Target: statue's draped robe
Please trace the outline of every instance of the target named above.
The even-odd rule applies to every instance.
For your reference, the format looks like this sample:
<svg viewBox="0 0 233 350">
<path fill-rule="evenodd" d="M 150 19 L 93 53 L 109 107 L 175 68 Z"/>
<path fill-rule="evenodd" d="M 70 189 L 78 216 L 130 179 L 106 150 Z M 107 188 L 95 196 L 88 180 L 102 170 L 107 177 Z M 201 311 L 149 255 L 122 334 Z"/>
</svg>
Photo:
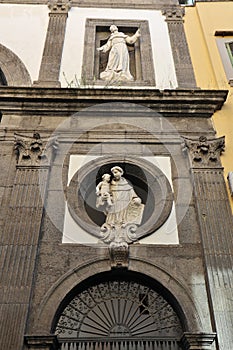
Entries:
<svg viewBox="0 0 233 350">
<path fill-rule="evenodd" d="M 109 56 L 107 66 L 104 72 L 100 73 L 100 79 L 107 81 L 115 80 L 122 81 L 130 81 L 134 80 L 134 79 L 130 72 L 129 67 L 129 56 L 128 49 L 126 43 L 132 44 L 135 43 L 138 37 L 134 35 L 130 37 L 121 32 L 115 32 L 111 34 L 111 35 L 106 44 L 101 47 L 102 52 L 108 52 L 110 49 Z"/>
<path fill-rule="evenodd" d="M 122 178 L 118 181 L 112 180 L 111 185 L 111 189 L 112 199 L 113 205 L 107 208 L 106 213 L 106 223 L 110 225 L 120 224 L 127 223 L 127 212 L 129 205 L 131 202 L 133 198 L 138 198 L 138 197 L 134 190 L 132 186 L 125 178 Z"/>
</svg>

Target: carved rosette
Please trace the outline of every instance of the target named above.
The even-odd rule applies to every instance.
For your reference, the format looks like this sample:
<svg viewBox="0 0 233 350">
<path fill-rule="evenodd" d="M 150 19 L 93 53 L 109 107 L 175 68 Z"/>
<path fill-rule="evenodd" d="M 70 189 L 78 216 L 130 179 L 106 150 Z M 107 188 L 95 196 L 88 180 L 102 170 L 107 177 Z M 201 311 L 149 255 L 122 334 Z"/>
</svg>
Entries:
<svg viewBox="0 0 233 350">
<path fill-rule="evenodd" d="M 221 154 L 224 152 L 225 144 L 225 138 L 223 137 L 215 139 L 207 139 L 204 135 L 198 138 L 200 139 L 190 139 L 184 138 L 184 146 L 185 144 L 184 151 L 188 150 L 191 164 L 193 168 L 212 168 L 221 167 L 220 158 Z"/>
<path fill-rule="evenodd" d="M 71 0 L 51 0 L 48 2 L 48 6 L 51 12 L 51 14 L 67 14 L 71 7 Z"/>
<path fill-rule="evenodd" d="M 50 138 L 49 139 L 45 138 L 41 138 L 40 133 L 34 133 L 33 137 L 23 135 L 15 134 L 15 149 L 17 157 L 17 166 L 39 166 L 37 167 L 45 166 L 49 166 L 55 151 L 58 149 L 58 142 L 56 137 Z"/>
<path fill-rule="evenodd" d="M 183 22 L 183 17 L 185 13 L 184 8 L 169 8 L 164 10 L 163 11 L 162 13 L 165 17 L 166 15 L 166 21 L 169 22 Z"/>
</svg>

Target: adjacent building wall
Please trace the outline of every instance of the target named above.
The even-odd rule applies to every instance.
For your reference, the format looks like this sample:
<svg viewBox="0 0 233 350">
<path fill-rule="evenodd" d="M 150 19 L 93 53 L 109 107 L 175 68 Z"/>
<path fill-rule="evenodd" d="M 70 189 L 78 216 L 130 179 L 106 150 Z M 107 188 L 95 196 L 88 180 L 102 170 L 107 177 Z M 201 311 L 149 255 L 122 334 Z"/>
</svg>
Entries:
<svg viewBox="0 0 233 350">
<path fill-rule="evenodd" d="M 197 82 L 197 86 L 203 89 L 225 89 L 229 90 L 228 99 L 222 110 L 215 113 L 213 117 L 213 122 L 218 136 L 226 135 L 226 150 L 222 157 L 222 161 L 225 171 L 224 171 L 226 182 L 228 173 L 233 170 L 233 160 L 232 156 L 233 152 L 233 89 L 228 82 L 217 46 L 215 32 L 218 30 L 224 30 L 228 31 L 233 30 L 232 16 L 233 12 L 233 2 L 209 2 L 200 2 L 196 3 L 195 7 L 186 7 L 185 23 L 184 23 L 192 61 L 194 67 L 195 75 Z M 233 208 L 233 200 L 229 194 L 232 208 Z"/>
</svg>

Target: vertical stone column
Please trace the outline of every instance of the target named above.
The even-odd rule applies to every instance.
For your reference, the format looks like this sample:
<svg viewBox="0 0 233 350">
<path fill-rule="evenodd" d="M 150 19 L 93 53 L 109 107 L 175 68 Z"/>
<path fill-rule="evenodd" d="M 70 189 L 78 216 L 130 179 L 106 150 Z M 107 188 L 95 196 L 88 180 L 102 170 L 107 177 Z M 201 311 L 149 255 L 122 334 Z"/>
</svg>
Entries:
<svg viewBox="0 0 233 350">
<path fill-rule="evenodd" d="M 17 167 L 8 210 L 6 217 L 4 230 L 1 235 L 0 252 L 0 278 L 1 282 L 0 293 L 0 322 L 1 326 L 0 339 L 0 344 L 3 349 L 16 350 L 22 349 L 30 298 L 39 239 L 39 235 L 43 209 L 43 205 L 48 174 L 51 160 L 56 146 L 55 138 L 48 143 L 46 139 L 41 139 L 39 134 L 35 134 L 34 137 L 24 137 L 16 134 L 15 149 L 17 153 Z"/>
<path fill-rule="evenodd" d="M 233 248 L 233 235 L 232 216 L 222 169 L 220 162 L 220 156 L 224 149 L 224 138 L 212 139 L 208 139 L 204 136 L 196 140 L 185 139 L 186 146 L 189 151 L 189 157 L 191 165 L 198 216 L 202 240 L 203 254 L 206 273 L 206 286 L 208 291 L 210 312 L 213 326 L 213 330 L 217 333 L 218 349 L 223 350 L 231 350 L 233 342 L 233 304 L 232 299 L 233 277 L 233 260 L 232 256 Z"/>
<path fill-rule="evenodd" d="M 196 88 L 196 83 L 191 60 L 184 30 L 183 20 L 184 12 L 184 8 L 176 7 L 175 8 L 167 9 L 163 11 L 163 15 L 166 16 L 166 21 L 168 25 L 170 40 L 173 56 L 175 67 L 178 84 L 178 88 Z"/>
<path fill-rule="evenodd" d="M 71 6 L 70 0 L 51 0 L 48 6 L 51 11 L 49 15 L 49 21 L 44 49 L 41 63 L 38 81 L 34 82 L 34 85 L 38 86 L 53 87 L 60 87 L 59 77 L 62 54 L 63 47 L 65 35 L 66 22 L 68 16 L 68 12 Z"/>
</svg>

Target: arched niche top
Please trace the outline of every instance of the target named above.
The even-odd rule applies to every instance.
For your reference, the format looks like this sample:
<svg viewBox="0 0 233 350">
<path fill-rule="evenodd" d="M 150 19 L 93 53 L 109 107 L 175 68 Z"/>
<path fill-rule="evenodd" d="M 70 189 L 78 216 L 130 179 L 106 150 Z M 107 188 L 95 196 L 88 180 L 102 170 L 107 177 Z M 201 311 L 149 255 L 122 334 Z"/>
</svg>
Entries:
<svg viewBox="0 0 233 350">
<path fill-rule="evenodd" d="M 31 86 L 31 78 L 29 73 L 27 69 L 24 64 L 19 57 L 8 48 L 0 44 L 0 67 L 4 75 L 6 82 L 4 85 L 13 86 Z"/>
</svg>

